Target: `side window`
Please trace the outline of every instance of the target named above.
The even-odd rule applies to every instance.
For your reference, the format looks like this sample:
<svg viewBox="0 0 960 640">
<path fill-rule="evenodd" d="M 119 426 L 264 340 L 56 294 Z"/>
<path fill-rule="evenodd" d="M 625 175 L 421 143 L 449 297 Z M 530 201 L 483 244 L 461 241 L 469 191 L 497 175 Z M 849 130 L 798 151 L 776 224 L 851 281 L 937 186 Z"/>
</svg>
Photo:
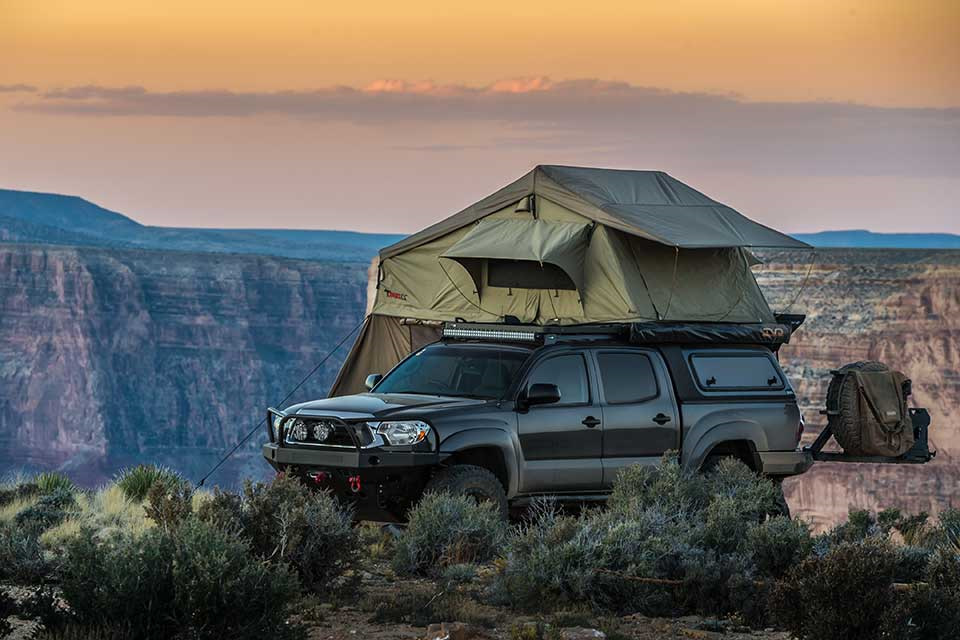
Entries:
<svg viewBox="0 0 960 640">
<path fill-rule="evenodd" d="M 590 400 L 589 387 L 584 358 L 579 354 L 569 354 L 550 358 L 538 364 L 528 379 L 527 386 L 537 383 L 556 384 L 561 394 L 561 401 L 556 405 L 587 404 Z"/>
<path fill-rule="evenodd" d="M 780 390 L 785 388 L 784 381 L 772 359 L 765 354 L 759 353 L 738 355 L 718 355 L 698 354 L 691 356 L 691 362 L 698 385 L 705 390 Z"/>
<path fill-rule="evenodd" d="M 659 393 L 656 377 L 651 361 L 647 355 L 640 353 L 614 352 L 599 352 L 597 356 L 605 401 L 610 404 L 622 404 L 643 402 L 657 397 Z"/>
</svg>

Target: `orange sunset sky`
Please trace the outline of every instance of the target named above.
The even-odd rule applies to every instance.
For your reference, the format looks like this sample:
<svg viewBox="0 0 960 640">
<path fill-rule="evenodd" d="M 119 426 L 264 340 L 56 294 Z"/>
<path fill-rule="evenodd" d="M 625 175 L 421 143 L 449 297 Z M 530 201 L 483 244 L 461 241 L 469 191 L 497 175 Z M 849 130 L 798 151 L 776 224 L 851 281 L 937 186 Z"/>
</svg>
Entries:
<svg viewBox="0 0 960 640">
<path fill-rule="evenodd" d="M 665 170 L 746 214 L 789 231 L 866 227 L 878 231 L 960 231 L 960 3 L 956 0 L 778 0 L 583 2 L 244 2 L 0 0 L 0 187 L 77 194 L 151 225 L 330 228 L 411 233 L 490 192 L 540 162 Z"/>
</svg>

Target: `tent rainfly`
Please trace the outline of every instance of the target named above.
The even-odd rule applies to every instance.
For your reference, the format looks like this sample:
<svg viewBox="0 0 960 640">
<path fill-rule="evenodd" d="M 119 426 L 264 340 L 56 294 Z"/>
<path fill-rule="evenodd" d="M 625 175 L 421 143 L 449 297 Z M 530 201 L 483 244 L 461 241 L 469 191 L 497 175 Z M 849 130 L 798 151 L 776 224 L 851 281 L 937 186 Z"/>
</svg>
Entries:
<svg viewBox="0 0 960 640">
<path fill-rule="evenodd" d="M 381 250 L 375 295 L 371 312 L 332 389 L 332 396 L 361 391 L 367 373 L 387 371 L 410 351 L 437 337 L 436 321 L 504 322 L 508 320 L 541 325 L 654 321 L 753 323 L 774 321 L 772 313 L 749 267 L 755 263 L 749 247 L 809 248 L 804 243 L 751 220 L 662 172 L 541 165 L 507 186 L 450 217 Z"/>
</svg>

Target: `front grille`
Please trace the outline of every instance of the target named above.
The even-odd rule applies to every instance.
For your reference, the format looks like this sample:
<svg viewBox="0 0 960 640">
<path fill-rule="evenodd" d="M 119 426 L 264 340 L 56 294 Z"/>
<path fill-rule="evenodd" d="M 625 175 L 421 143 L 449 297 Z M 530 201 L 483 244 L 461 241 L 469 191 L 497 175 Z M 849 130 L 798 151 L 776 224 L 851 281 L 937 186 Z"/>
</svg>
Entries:
<svg viewBox="0 0 960 640">
<path fill-rule="evenodd" d="M 351 431 L 356 434 L 362 446 L 369 438 L 366 428 L 362 425 L 346 423 L 336 418 L 326 417 L 305 417 L 295 416 L 288 419 L 284 424 L 285 438 L 285 444 L 292 445 L 305 445 L 329 447 L 343 447 L 356 448 L 356 442 L 351 436 Z"/>
</svg>

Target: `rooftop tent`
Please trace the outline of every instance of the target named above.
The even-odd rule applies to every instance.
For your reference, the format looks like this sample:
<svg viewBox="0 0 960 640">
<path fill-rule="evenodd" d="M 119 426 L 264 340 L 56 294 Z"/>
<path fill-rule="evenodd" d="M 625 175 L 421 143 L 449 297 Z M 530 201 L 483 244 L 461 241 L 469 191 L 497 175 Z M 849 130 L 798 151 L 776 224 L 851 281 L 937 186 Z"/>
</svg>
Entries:
<svg viewBox="0 0 960 640">
<path fill-rule="evenodd" d="M 377 287 L 370 317 L 334 386 L 333 394 L 360 391 L 366 373 L 383 371 L 432 336 L 430 323 L 460 319 L 475 322 L 504 322 L 509 316 L 525 323 L 569 325 L 596 322 L 679 321 L 750 323 L 773 321 L 773 316 L 749 268 L 756 262 L 748 247 L 807 248 L 806 244 L 753 221 L 662 172 L 539 165 L 519 179 L 469 207 L 381 251 Z"/>
</svg>

